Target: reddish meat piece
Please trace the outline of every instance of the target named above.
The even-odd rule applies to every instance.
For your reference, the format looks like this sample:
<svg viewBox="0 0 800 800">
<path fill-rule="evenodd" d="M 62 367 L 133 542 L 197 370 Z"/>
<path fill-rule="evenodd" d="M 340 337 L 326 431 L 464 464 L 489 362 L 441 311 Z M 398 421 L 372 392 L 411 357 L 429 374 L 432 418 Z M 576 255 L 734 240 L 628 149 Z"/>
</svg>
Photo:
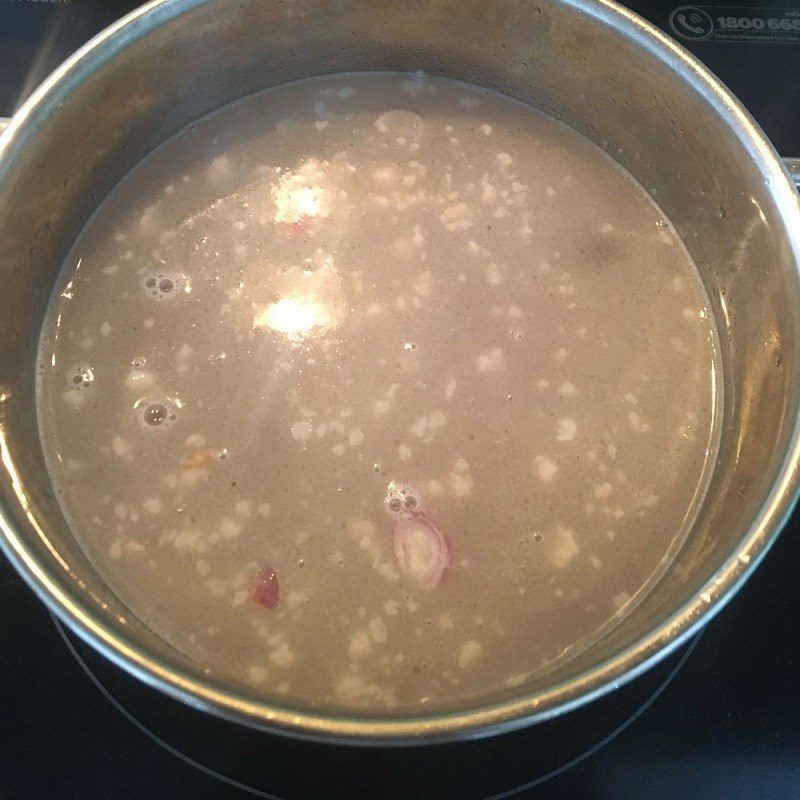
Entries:
<svg viewBox="0 0 800 800">
<path fill-rule="evenodd" d="M 268 608 L 274 608 L 277 604 L 279 600 L 279 586 L 276 573 L 269 566 L 264 566 L 259 569 L 256 577 L 253 598 L 255 602 Z"/>
</svg>

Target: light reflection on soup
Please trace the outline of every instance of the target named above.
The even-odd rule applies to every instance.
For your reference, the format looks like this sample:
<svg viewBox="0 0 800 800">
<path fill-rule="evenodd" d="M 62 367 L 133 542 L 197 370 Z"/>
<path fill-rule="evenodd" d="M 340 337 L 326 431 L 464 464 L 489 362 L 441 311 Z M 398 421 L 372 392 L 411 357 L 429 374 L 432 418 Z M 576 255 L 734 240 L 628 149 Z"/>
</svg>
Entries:
<svg viewBox="0 0 800 800">
<path fill-rule="evenodd" d="M 574 654 L 618 620 L 665 565 L 688 525 L 713 442 L 715 337 L 699 277 L 672 227 L 644 192 L 601 151 L 554 120 L 499 95 L 435 78 L 375 74 L 317 78 L 255 96 L 191 126 L 147 158 L 119 185 L 89 223 L 66 262 L 64 288 L 53 300 L 40 351 L 39 416 L 51 473 L 76 534 L 103 575 L 136 614 L 211 672 L 302 704 L 373 708 L 450 705 L 526 682 Z"/>
</svg>

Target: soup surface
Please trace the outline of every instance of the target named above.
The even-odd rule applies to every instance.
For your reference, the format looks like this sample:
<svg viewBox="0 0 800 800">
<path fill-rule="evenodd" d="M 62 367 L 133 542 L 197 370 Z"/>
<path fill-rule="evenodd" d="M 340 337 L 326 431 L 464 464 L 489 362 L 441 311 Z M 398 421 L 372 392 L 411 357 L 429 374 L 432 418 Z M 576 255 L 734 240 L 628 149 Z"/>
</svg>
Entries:
<svg viewBox="0 0 800 800">
<path fill-rule="evenodd" d="M 39 415 L 44 446 L 65 513 L 91 559 L 131 610 L 207 670 L 288 702 L 343 707 L 445 706 L 525 684 L 580 651 L 617 622 L 664 569 L 690 521 L 714 439 L 714 335 L 701 283 L 682 243 L 651 199 L 597 147 L 552 119 L 497 94 L 422 75 L 358 74 L 311 80 L 256 95 L 192 125 L 142 161 L 95 213 L 71 253 L 40 344 Z"/>
</svg>

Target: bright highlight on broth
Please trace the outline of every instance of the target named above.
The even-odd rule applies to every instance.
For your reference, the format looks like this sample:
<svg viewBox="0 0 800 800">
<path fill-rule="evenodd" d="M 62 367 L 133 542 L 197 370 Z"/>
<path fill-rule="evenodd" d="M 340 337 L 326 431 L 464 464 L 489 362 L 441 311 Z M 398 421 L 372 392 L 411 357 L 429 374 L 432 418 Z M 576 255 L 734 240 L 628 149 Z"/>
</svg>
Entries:
<svg viewBox="0 0 800 800">
<path fill-rule="evenodd" d="M 283 298 L 271 304 L 254 318 L 254 327 L 265 327 L 277 332 L 285 334 L 289 339 L 300 340 L 312 334 L 316 329 L 326 327 L 331 324 L 331 318 L 323 304 L 312 298 L 302 297 L 296 298 Z"/>
<path fill-rule="evenodd" d="M 715 336 L 700 279 L 673 228 L 643 190 L 601 151 L 569 129 L 532 109 L 474 87 L 418 75 L 339 75 L 288 85 L 247 99 L 191 126 L 149 156 L 115 189 L 87 225 L 64 266 L 63 291 L 54 295 L 40 347 L 38 409 L 42 439 L 64 512 L 88 555 L 130 610 L 207 671 L 259 694 L 304 707 L 381 710 L 455 707 L 540 681 L 621 621 L 668 565 L 692 520 L 715 443 Z"/>
<path fill-rule="evenodd" d="M 309 160 L 301 165 L 296 172 L 285 172 L 271 191 L 275 207 L 274 222 L 279 223 L 297 225 L 314 218 L 327 216 L 332 201 L 329 193 L 324 191 L 321 182 L 324 174 L 315 160 Z"/>
</svg>

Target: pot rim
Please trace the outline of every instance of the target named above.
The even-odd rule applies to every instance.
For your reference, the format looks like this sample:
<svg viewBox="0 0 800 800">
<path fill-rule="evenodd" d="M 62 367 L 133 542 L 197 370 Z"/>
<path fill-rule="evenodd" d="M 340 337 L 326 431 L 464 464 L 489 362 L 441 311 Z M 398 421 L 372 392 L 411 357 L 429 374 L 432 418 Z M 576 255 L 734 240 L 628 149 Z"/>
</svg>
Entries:
<svg viewBox="0 0 800 800">
<path fill-rule="evenodd" d="M 73 598 L 62 583 L 63 576 L 43 566 L 13 527 L 10 516 L 0 507 L 0 548 L 46 606 L 76 634 L 120 667 L 147 684 L 192 707 L 238 723 L 303 739 L 349 744 L 398 745 L 475 738 L 513 730 L 568 712 L 630 681 L 681 645 L 725 606 L 764 557 L 790 515 L 800 491 L 800 419 L 798 415 L 777 475 L 762 508 L 723 564 L 699 590 L 672 613 L 614 656 L 549 689 L 465 710 L 399 718 L 351 716 L 300 711 L 241 695 L 159 660 L 122 635 L 108 629 L 93 607 Z M 757 123 L 722 83 L 678 43 L 634 13 L 610 0 L 561 0 L 566 5 L 636 42 L 689 84 L 724 119 L 768 182 L 784 221 L 798 273 L 800 269 L 800 204 L 786 169 Z M 159 25 L 208 0 L 152 0 L 106 28 L 65 61 L 24 102 L 0 136 L 0 181 L 26 142 L 34 136 L 43 122 L 81 82 L 131 43 Z M 0 423 L 0 459 L 15 485 L 21 486 Z"/>
</svg>

